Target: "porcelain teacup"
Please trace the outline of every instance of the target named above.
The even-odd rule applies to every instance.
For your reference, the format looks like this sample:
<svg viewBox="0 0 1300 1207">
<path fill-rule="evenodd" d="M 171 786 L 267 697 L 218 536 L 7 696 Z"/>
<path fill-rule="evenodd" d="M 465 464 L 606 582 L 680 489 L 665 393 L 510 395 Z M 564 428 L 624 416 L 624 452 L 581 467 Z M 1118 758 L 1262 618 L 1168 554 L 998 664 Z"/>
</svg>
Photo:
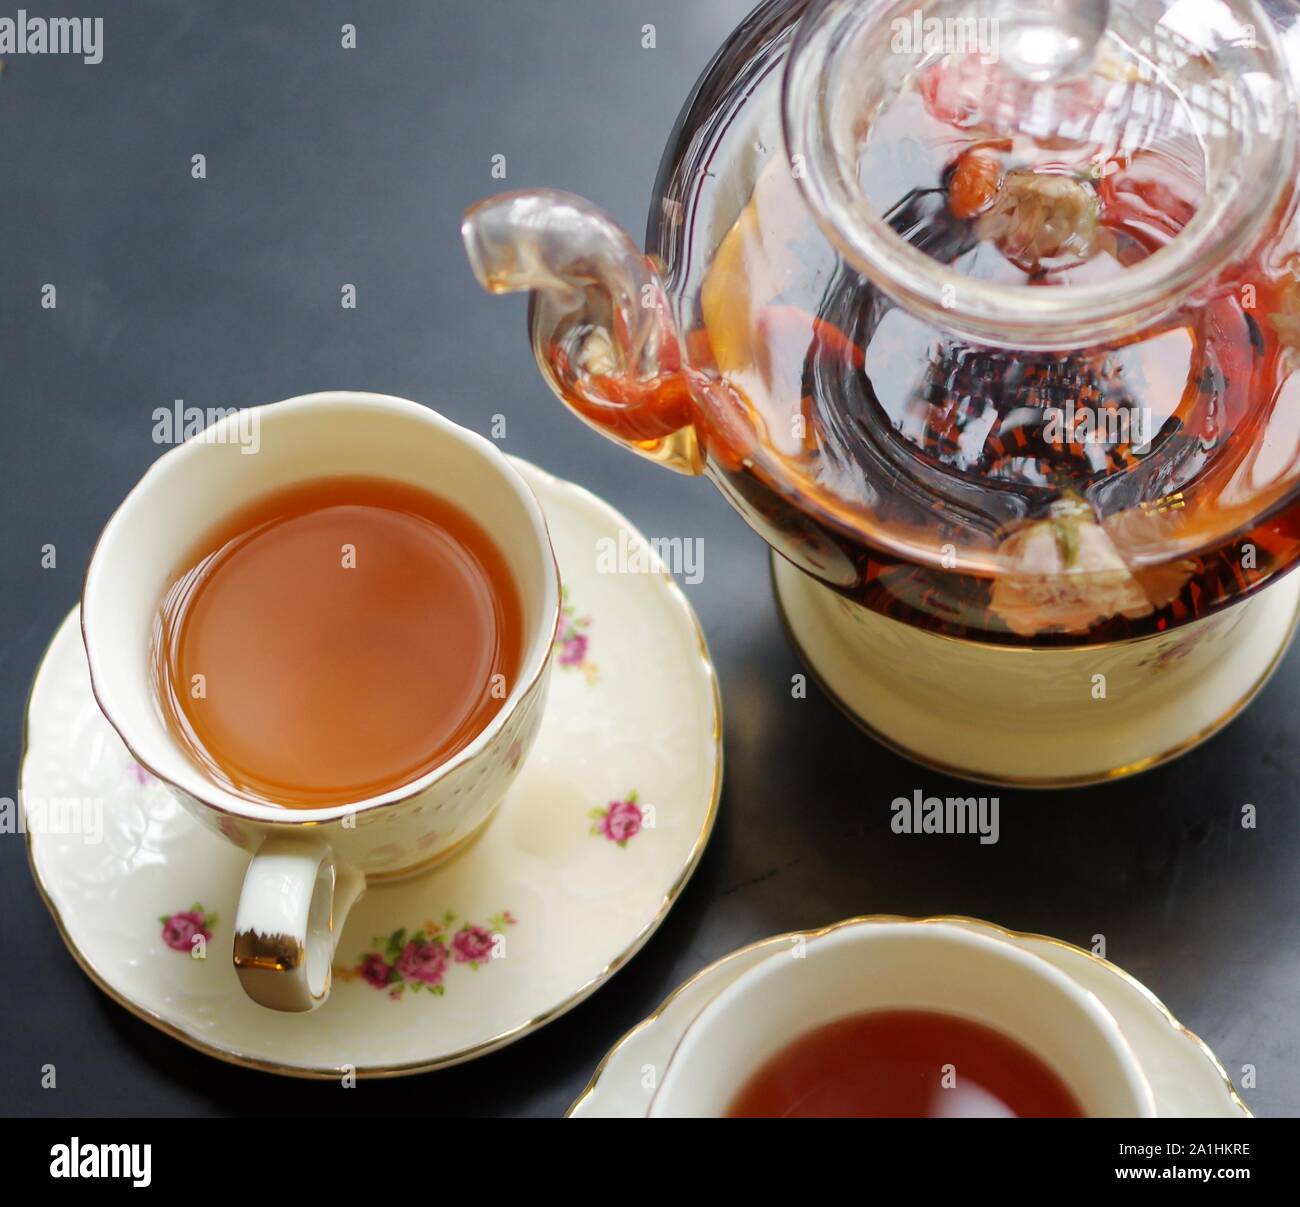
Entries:
<svg viewBox="0 0 1300 1207">
<path fill-rule="evenodd" d="M 791 1041 L 821 1025 L 862 1011 L 903 1009 L 947 1012 L 994 1029 L 1031 1051 L 1060 1076 L 1088 1116 L 1150 1117 L 1156 1115 L 1153 1094 L 1126 1037 L 1100 1000 L 1047 961 L 1008 942 L 951 923 L 863 920 L 842 924 L 809 939 L 794 935 L 789 950 L 770 955 L 720 992 L 691 1023 L 674 1052 L 650 1106 L 651 1117 L 723 1116 L 748 1077 Z"/>
<path fill-rule="evenodd" d="M 141 765 L 156 776 L 199 821 L 251 853 L 236 915 L 233 960 L 244 989 L 253 1000 L 280 1011 L 308 1011 L 328 997 L 334 950 L 348 911 L 368 883 L 413 874 L 448 859 L 481 832 L 511 784 L 537 732 L 544 710 L 560 596 L 557 568 L 542 512 L 529 486 L 492 443 L 416 403 L 381 395 L 339 391 L 314 394 L 227 415 L 157 459 L 111 518 L 100 537 L 86 574 L 80 619 L 97 705 Z M 505 557 L 521 597 L 524 636 L 521 666 L 499 711 L 471 741 L 426 775 L 381 795 L 325 808 L 292 808 L 245 798 L 221 786 L 191 758 L 172 734 L 157 703 L 151 644 L 163 592 L 193 543 L 214 521 L 254 498 L 299 481 L 333 475 L 376 475 L 424 488 L 448 498 L 473 517 Z"/>
</svg>

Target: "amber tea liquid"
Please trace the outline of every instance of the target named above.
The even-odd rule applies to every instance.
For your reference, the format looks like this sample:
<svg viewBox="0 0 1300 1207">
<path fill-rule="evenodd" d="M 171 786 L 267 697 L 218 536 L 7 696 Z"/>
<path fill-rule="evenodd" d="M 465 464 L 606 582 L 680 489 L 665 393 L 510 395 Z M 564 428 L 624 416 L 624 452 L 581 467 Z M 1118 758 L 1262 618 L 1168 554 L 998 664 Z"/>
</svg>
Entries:
<svg viewBox="0 0 1300 1207">
<path fill-rule="evenodd" d="M 728 1110 L 729 1117 L 1082 1117 L 1085 1112 L 1061 1078 L 1036 1055 L 992 1028 L 953 1015 L 924 1010 L 879 1010 L 857 1014 L 820 1026 L 793 1040 L 761 1066 L 743 1086 Z"/>
<path fill-rule="evenodd" d="M 299 483 L 264 496 L 225 519 L 201 540 L 179 570 L 161 605 L 156 643 L 158 695 L 168 726 L 197 762 L 223 786 L 247 798 L 290 807 L 317 807 L 363 800 L 417 780 L 468 744 L 497 714 L 520 666 L 523 624 L 519 593 L 502 554 L 474 520 L 450 502 L 412 486 L 370 477 L 331 477 Z"/>
</svg>

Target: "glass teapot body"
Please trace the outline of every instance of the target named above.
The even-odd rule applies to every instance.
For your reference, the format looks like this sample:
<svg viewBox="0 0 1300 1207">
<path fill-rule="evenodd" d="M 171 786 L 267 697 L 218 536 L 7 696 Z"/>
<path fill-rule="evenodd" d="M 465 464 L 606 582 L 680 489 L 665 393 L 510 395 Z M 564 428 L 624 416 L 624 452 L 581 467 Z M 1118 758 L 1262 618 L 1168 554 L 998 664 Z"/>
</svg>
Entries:
<svg viewBox="0 0 1300 1207">
<path fill-rule="evenodd" d="M 1184 77 L 1208 70 L 1175 31 L 1134 60 L 1112 55 L 1100 74 L 1123 135 L 1094 123 L 1083 135 L 1096 96 L 1055 88 L 1048 134 L 1008 136 L 991 126 L 988 75 L 1001 69 L 977 26 L 925 25 L 943 5 L 889 5 L 886 0 L 768 0 L 736 30 L 703 75 L 674 129 L 657 179 L 644 253 L 605 215 L 584 200 L 550 191 L 503 194 L 466 215 L 465 239 L 477 276 L 492 291 L 531 289 L 530 331 L 539 366 L 555 392 L 588 423 L 647 457 L 684 472 L 706 472 L 742 515 L 790 563 L 867 609 L 945 635 L 1010 646 L 1076 646 L 1146 636 L 1210 615 L 1282 574 L 1300 558 L 1300 229 L 1293 116 L 1271 130 L 1267 114 L 1237 162 L 1231 150 L 1233 104 Z M 848 43 L 835 21 L 873 11 L 870 76 L 891 91 L 887 112 L 877 97 L 845 97 L 851 120 L 826 116 L 834 48 Z M 1300 58 L 1300 16 L 1288 4 L 1260 18 L 1266 56 Z M 1132 135 L 1166 94 L 1211 113 L 1173 122 L 1165 141 Z M 1226 104 L 1218 150 L 1197 123 L 1215 121 L 1214 105 Z M 944 40 L 964 28 L 971 40 L 958 57 Z"/>
</svg>

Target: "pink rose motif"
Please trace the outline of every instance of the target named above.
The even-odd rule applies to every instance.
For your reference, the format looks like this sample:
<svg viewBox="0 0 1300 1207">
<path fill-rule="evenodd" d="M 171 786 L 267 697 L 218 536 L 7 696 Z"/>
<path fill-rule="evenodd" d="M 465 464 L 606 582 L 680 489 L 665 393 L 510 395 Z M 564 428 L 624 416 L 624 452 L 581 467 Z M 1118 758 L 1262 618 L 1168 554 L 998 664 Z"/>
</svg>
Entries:
<svg viewBox="0 0 1300 1207">
<path fill-rule="evenodd" d="M 458 932 L 452 939 L 455 960 L 460 963 L 483 963 L 491 958 L 493 939 L 491 932 L 480 926 L 470 926 Z"/>
<path fill-rule="evenodd" d="M 523 743 L 521 739 L 516 739 L 511 745 L 507 754 L 507 766 L 510 771 L 514 771 L 520 763 L 523 751 Z"/>
<path fill-rule="evenodd" d="M 389 964 L 377 953 L 370 953 L 364 957 L 359 969 L 361 977 L 373 987 L 382 989 L 388 985 L 392 970 Z"/>
<path fill-rule="evenodd" d="M 237 845 L 246 848 L 250 845 L 247 836 L 239 825 L 229 818 L 222 817 L 217 824 L 220 832 Z"/>
<path fill-rule="evenodd" d="M 582 664 L 585 659 L 588 646 L 588 637 L 584 634 L 576 633 L 563 641 L 559 661 L 562 666 L 577 666 Z"/>
<path fill-rule="evenodd" d="M 606 837 L 611 841 L 624 844 L 638 833 L 642 827 L 643 814 L 638 804 L 633 800 L 611 802 L 601 822 L 601 828 Z"/>
<path fill-rule="evenodd" d="M 447 967 L 447 951 L 443 944 L 413 940 L 406 944 L 397 960 L 396 967 L 399 974 L 408 980 L 431 985 L 440 985 Z"/>
<path fill-rule="evenodd" d="M 162 932 L 163 941 L 172 949 L 180 951 L 192 951 L 192 939 L 197 935 L 201 935 L 205 942 L 212 940 L 212 934 L 205 924 L 206 920 L 202 912 L 192 910 L 178 912 L 165 919 Z"/>
</svg>

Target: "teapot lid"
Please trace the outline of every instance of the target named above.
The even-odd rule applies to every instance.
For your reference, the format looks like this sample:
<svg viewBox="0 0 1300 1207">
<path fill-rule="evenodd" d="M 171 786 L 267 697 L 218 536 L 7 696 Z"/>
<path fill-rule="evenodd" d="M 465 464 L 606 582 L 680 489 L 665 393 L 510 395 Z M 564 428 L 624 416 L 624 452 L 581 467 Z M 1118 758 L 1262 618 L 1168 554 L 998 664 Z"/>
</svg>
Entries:
<svg viewBox="0 0 1300 1207">
<path fill-rule="evenodd" d="M 901 304 L 976 342 L 1027 349 L 1067 349 L 1117 340 L 1165 314 L 1259 240 L 1295 173 L 1297 117 L 1291 78 L 1270 21 L 1251 0 L 812 0 L 798 30 L 784 80 L 783 121 L 794 173 L 821 227 L 848 262 Z M 1166 246 L 1126 266 L 1120 282 L 1082 280 L 1051 290 L 977 277 L 929 256 L 895 229 L 873 189 L 879 156 L 898 144 L 909 100 L 921 95 L 929 112 L 984 145 L 1027 148 L 1051 166 L 1012 184 L 1002 203 L 1012 230 L 1019 204 L 1021 249 L 1030 255 L 1069 253 L 1069 241 L 1089 238 L 1086 191 L 1074 181 L 1102 177 L 1138 152 L 1177 145 L 1180 169 L 1194 179 L 1195 209 Z M 1031 205 L 1042 218 L 1046 237 L 1026 237 L 1023 218 Z"/>
</svg>

